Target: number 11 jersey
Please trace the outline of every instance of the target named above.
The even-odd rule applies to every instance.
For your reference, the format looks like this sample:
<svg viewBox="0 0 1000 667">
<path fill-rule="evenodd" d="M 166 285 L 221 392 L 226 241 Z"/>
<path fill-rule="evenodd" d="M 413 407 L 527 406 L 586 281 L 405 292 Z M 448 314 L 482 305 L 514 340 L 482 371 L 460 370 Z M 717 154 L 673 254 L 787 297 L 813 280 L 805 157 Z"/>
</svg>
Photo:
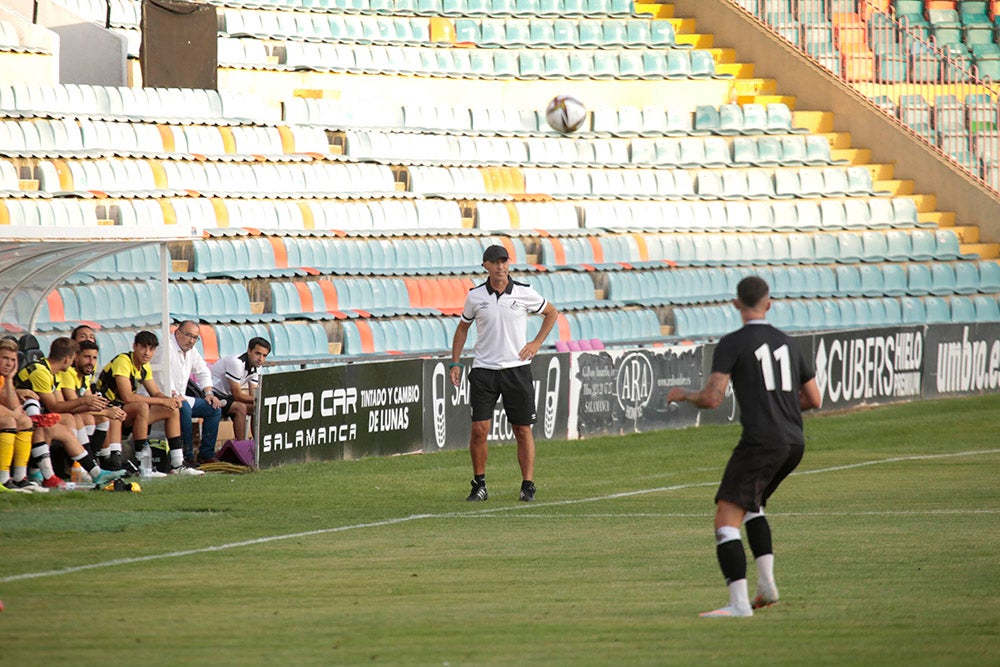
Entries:
<svg viewBox="0 0 1000 667">
<path fill-rule="evenodd" d="M 740 412 L 740 419 L 743 429 L 742 441 L 751 444 L 804 444 L 799 394 L 800 386 L 815 376 L 813 365 L 790 336 L 762 320 L 752 320 L 740 329 L 722 337 L 713 354 L 712 372 L 729 373 Z"/>
</svg>

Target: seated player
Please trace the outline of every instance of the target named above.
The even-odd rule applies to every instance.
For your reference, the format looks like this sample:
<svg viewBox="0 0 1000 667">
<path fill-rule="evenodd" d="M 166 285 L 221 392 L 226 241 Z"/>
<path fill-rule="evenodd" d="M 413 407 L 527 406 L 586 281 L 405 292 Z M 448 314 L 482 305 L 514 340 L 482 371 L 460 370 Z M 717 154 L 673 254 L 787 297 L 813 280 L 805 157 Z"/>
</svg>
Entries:
<svg viewBox="0 0 1000 667">
<path fill-rule="evenodd" d="M 5 338 L 0 341 L 0 492 L 22 492 L 29 493 L 40 487 L 31 483 L 26 477 L 27 467 L 31 453 L 34 427 L 31 420 L 22 408 L 14 389 L 13 377 L 18 369 L 18 346 L 16 340 Z M 12 476 L 12 471 L 17 473 L 17 478 Z"/>
<path fill-rule="evenodd" d="M 253 420 L 256 389 L 259 383 L 259 369 L 272 349 L 269 341 L 260 337 L 250 338 L 247 352 L 239 355 L 231 355 L 221 358 L 211 366 L 213 387 L 216 395 L 223 403 L 223 416 L 232 418 L 233 423 L 234 439 L 239 440 L 247 440 L 246 424 L 247 416 L 251 415 L 251 433 L 256 435 L 256 425 Z"/>
<path fill-rule="evenodd" d="M 97 410 L 85 404 L 74 409 L 73 413 L 82 418 L 90 440 L 90 452 L 98 455 L 102 466 L 111 469 L 121 469 L 122 435 L 122 426 L 126 416 L 126 412 L 119 407 L 108 404 L 105 408 Z M 79 349 L 71 366 L 56 377 L 65 400 L 70 401 L 77 398 L 95 396 L 96 380 L 95 371 L 97 367 L 99 348 L 94 340 L 83 338 L 78 342 Z"/>
<path fill-rule="evenodd" d="M 59 337 L 52 342 L 48 356 L 29 363 L 15 375 L 15 384 L 18 390 L 22 390 L 22 399 L 29 416 L 41 414 L 57 414 L 61 417 L 57 421 L 75 431 L 78 439 L 86 445 L 90 439 L 83 426 L 85 421 L 82 415 L 78 416 L 73 412 L 81 408 L 88 410 L 101 410 L 108 406 L 107 400 L 99 396 L 77 397 L 66 400 L 59 386 L 58 376 L 71 366 L 79 349 L 77 343 L 66 337 Z M 33 396 L 24 391 L 33 392 Z"/>
<path fill-rule="evenodd" d="M 95 332 L 93 328 L 82 323 L 73 329 L 70 335 L 71 339 L 79 343 L 83 341 L 97 342 Z"/>
<path fill-rule="evenodd" d="M 140 331 L 134 338 L 132 351 L 118 354 L 104 367 L 98 378 L 98 391 L 113 403 L 119 403 L 126 414 L 124 425 L 132 429 L 136 454 L 148 446 L 149 425 L 163 420 L 169 446 L 170 474 L 181 475 L 203 475 L 204 472 L 184 465 L 180 420 L 180 409 L 183 398 L 179 396 L 169 396 L 161 391 L 153 377 L 150 362 L 159 344 L 158 338 L 151 331 Z M 131 460 L 125 464 L 131 474 L 138 474 L 137 460 Z M 145 391 L 145 395 L 138 392 L 140 385 Z"/>
<path fill-rule="evenodd" d="M 60 488 L 66 486 L 61 478 L 54 474 L 51 462 L 49 442 L 59 442 L 73 461 L 78 461 L 90 475 L 95 484 L 106 484 L 124 475 L 124 470 L 107 471 L 98 466 L 94 458 L 85 448 L 72 430 L 58 420 L 41 418 L 36 421 L 31 440 L 30 459 L 41 475 L 43 488 Z M 25 381 L 33 388 L 23 390 L 29 402 L 54 405 L 55 380 L 50 362 L 55 360 L 56 373 L 72 360 L 65 354 L 63 343 L 51 350 L 49 357 L 29 364 L 31 371 L 25 375 Z M 16 350 L 11 350 L 9 345 L 0 343 L 0 373 L 4 378 L 4 403 L 10 410 L 11 400 L 16 408 L 19 399 L 13 390 L 14 374 L 17 368 Z M 15 457 L 10 469 L 10 477 L 18 483 L 25 478 L 26 469 L 22 453 L 20 461 L 15 450 Z M 57 339 L 70 343 L 69 349 L 75 349 L 75 343 L 67 339 Z M 39 416 L 59 414 L 50 412 Z"/>
</svg>

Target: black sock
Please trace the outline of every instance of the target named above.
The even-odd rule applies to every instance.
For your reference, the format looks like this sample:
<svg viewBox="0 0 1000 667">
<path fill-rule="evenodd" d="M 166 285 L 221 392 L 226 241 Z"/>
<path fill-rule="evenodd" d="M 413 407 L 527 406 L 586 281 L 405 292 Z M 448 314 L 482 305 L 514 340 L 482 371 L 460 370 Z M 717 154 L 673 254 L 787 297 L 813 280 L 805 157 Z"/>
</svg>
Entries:
<svg viewBox="0 0 1000 667">
<path fill-rule="evenodd" d="M 148 439 L 134 439 L 133 444 L 133 452 L 131 456 L 128 460 L 123 462 L 126 470 L 128 470 L 130 474 L 138 475 L 140 468 L 138 457 L 140 451 L 149 446 Z"/>
<path fill-rule="evenodd" d="M 182 436 L 177 436 L 168 438 L 168 446 L 170 451 L 182 449 L 183 445 L 183 440 Z"/>
<path fill-rule="evenodd" d="M 726 579 L 727 585 L 735 581 L 746 578 L 746 557 L 741 540 L 731 540 L 717 545 L 717 555 L 721 570 Z"/>
<path fill-rule="evenodd" d="M 96 430 L 90 437 L 90 444 L 88 448 L 90 452 L 96 455 L 103 447 L 107 434 L 107 430 Z"/>
<path fill-rule="evenodd" d="M 485 485 L 485 474 L 480 474 L 482 475 L 474 475 L 474 481 L 478 487 L 479 486 Z"/>
<path fill-rule="evenodd" d="M 84 471 L 85 471 L 89 474 L 93 468 L 97 465 L 93 454 L 85 450 L 85 452 L 77 457 L 73 457 L 73 460 L 79 462 Z"/>
<path fill-rule="evenodd" d="M 772 554 L 772 539 L 769 524 L 764 516 L 758 516 L 745 523 L 745 525 L 748 541 L 752 552 L 755 559 L 763 555 Z"/>
<path fill-rule="evenodd" d="M 522 481 L 521 490 L 525 490 L 533 486 L 533 484 L 532 480 L 524 480 Z"/>
</svg>

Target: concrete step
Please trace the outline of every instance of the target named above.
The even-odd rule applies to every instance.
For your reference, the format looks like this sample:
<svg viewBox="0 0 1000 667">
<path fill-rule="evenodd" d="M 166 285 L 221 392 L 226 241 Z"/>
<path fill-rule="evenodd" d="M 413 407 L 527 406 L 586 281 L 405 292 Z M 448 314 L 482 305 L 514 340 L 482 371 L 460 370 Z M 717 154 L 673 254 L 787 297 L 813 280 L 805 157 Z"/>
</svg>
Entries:
<svg viewBox="0 0 1000 667">
<path fill-rule="evenodd" d="M 871 153 L 870 149 L 847 148 L 839 148 L 837 149 L 831 149 L 831 157 L 835 160 L 848 160 L 852 165 L 867 164 L 871 159 Z"/>
<path fill-rule="evenodd" d="M 918 208 L 918 220 L 921 222 L 928 222 L 933 223 L 942 228 L 949 228 L 955 226 L 956 218 L 955 213 L 950 211 L 940 211 L 920 212 Z"/>
<path fill-rule="evenodd" d="M 776 81 L 773 79 L 753 77 L 749 78 L 734 79 L 732 82 L 732 93 L 737 99 L 742 98 L 753 98 L 757 96 L 771 94 L 776 91 Z M 754 99 L 747 99 L 748 103 Z"/>
<path fill-rule="evenodd" d="M 914 185 L 912 180 L 881 180 L 873 182 L 874 191 L 886 191 L 895 196 L 902 196 L 912 194 Z"/>
<path fill-rule="evenodd" d="M 894 168 L 892 164 L 870 163 L 862 165 L 870 174 L 873 181 L 891 181 L 894 177 Z M 874 188 L 877 192 L 880 188 L 876 186 Z"/>
<path fill-rule="evenodd" d="M 752 78 L 754 71 L 754 65 L 751 63 L 726 63 L 717 61 L 716 68 L 716 72 L 720 74 L 731 74 L 738 79 L 743 78 Z"/>
<path fill-rule="evenodd" d="M 735 49 L 726 47 L 713 47 L 708 49 L 712 54 L 716 62 L 720 64 L 727 63 L 736 63 L 736 53 Z M 752 65 L 752 63 L 744 63 L 747 65 Z"/>
<path fill-rule="evenodd" d="M 972 243 L 968 244 L 960 244 L 960 248 L 961 252 L 966 253 L 977 254 L 983 259 L 996 259 L 1000 258 L 1000 243 Z"/>
<path fill-rule="evenodd" d="M 928 193 L 912 194 L 910 199 L 913 199 L 916 205 L 917 211 L 921 213 L 928 213 L 937 211 L 936 195 Z M 949 226 L 954 225 L 954 213 L 951 213 L 951 221 Z"/>
<path fill-rule="evenodd" d="M 852 148 L 850 132 L 822 132 L 820 133 L 816 133 L 826 138 L 830 145 L 832 150 L 848 149 Z"/>
<path fill-rule="evenodd" d="M 796 104 L 796 100 L 795 96 L 774 94 L 755 95 L 753 101 L 754 102 L 763 105 L 782 103 L 788 106 L 790 110 L 794 111 Z"/>
<path fill-rule="evenodd" d="M 976 244 L 980 242 L 980 227 L 973 225 L 957 225 L 949 228 L 956 233 L 960 244 Z"/>
<path fill-rule="evenodd" d="M 673 18 L 674 14 L 674 7 L 672 4 L 650 3 L 642 2 L 644 3 L 635 3 L 634 9 L 637 14 L 651 14 L 653 18 L 660 19 Z"/>
<path fill-rule="evenodd" d="M 690 44 L 693 48 L 702 49 L 708 49 L 714 47 L 714 35 L 707 33 L 706 34 L 690 32 L 684 32 L 677 30 L 675 40 L 679 44 Z"/>
<path fill-rule="evenodd" d="M 812 133 L 829 133 L 833 132 L 833 116 L 832 112 L 824 111 L 794 111 L 792 115 L 793 127 L 806 128 Z"/>
</svg>

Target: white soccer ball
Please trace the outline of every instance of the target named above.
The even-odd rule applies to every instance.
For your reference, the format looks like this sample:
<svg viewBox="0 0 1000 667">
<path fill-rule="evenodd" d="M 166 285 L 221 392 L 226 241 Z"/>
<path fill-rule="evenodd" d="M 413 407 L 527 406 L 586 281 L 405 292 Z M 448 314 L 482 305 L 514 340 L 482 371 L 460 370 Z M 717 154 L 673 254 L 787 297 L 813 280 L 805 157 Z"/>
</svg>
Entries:
<svg viewBox="0 0 1000 667">
<path fill-rule="evenodd" d="M 586 119 L 586 107 L 576 98 L 566 95 L 558 95 L 549 102 L 546 109 L 546 119 L 551 128 L 562 133 L 571 133 L 580 128 Z"/>
</svg>

